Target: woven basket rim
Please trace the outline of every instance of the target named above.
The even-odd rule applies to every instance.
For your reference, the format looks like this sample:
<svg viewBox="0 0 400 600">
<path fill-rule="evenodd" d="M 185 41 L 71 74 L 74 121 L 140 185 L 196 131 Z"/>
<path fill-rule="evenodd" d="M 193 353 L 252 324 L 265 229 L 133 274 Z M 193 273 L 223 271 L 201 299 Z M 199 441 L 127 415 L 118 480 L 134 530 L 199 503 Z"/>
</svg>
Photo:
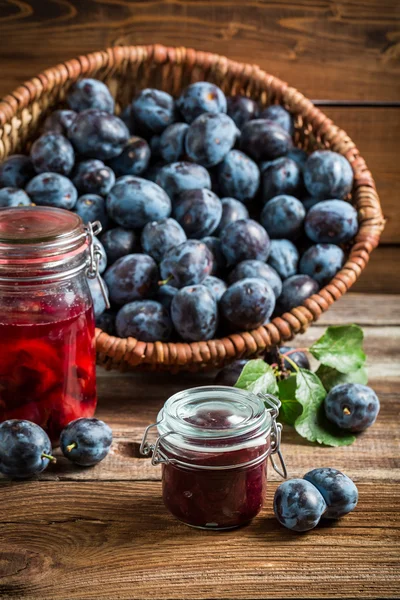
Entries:
<svg viewBox="0 0 400 600">
<path fill-rule="evenodd" d="M 132 338 L 118 338 L 96 328 L 96 342 L 99 362 L 109 368 L 126 363 L 132 366 L 147 364 L 156 368 L 162 366 L 170 370 L 190 367 L 219 366 L 230 360 L 259 353 L 267 348 L 288 341 L 295 335 L 302 332 L 324 312 L 352 286 L 365 267 L 373 250 L 378 244 L 385 223 L 374 180 L 357 148 L 346 132 L 338 127 L 318 108 L 302 94 L 282 80 L 262 70 L 259 66 L 237 62 L 220 55 L 182 47 L 168 47 L 158 44 L 143 46 L 116 46 L 77 57 L 47 69 L 18 87 L 0 102 L 0 160 L 8 154 L 4 140 L 29 107 L 35 109 L 36 103 L 52 90 L 54 86 L 63 86 L 85 76 L 95 77 L 99 70 L 104 74 L 114 72 L 128 64 L 154 63 L 162 67 L 178 66 L 182 69 L 201 68 L 205 73 L 216 75 L 223 81 L 228 77 L 236 77 L 240 82 L 241 87 L 251 91 L 252 87 L 260 93 L 261 103 L 265 105 L 268 94 L 274 102 L 282 104 L 304 122 L 317 141 L 323 139 L 326 148 L 333 148 L 347 158 L 353 168 L 354 180 L 352 199 L 357 209 L 360 226 L 345 265 L 327 285 L 304 301 L 302 305 L 251 331 L 236 333 L 212 340 L 188 343 L 184 342 L 145 342 Z"/>
</svg>

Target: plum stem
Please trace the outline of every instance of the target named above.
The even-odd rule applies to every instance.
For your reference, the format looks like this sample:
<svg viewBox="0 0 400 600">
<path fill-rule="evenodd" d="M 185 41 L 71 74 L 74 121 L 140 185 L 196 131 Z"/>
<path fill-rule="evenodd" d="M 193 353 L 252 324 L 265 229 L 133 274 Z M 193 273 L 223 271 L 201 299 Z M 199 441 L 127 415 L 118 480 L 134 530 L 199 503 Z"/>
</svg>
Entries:
<svg viewBox="0 0 400 600">
<path fill-rule="evenodd" d="M 42 458 L 46 458 L 51 462 L 56 463 L 57 461 L 55 457 L 46 453 L 42 453 L 41 456 Z"/>
<path fill-rule="evenodd" d="M 71 452 L 73 449 L 77 447 L 77 443 L 75 442 L 73 442 L 67 446 L 66 447 L 67 452 Z"/>
<path fill-rule="evenodd" d="M 158 285 L 161 286 L 168 284 L 170 280 L 171 281 L 174 278 L 173 275 L 170 274 L 166 279 L 158 281 Z"/>
<path fill-rule="evenodd" d="M 300 371 L 298 365 L 291 359 L 287 355 L 283 355 L 289 364 L 294 368 L 297 373 Z"/>
</svg>

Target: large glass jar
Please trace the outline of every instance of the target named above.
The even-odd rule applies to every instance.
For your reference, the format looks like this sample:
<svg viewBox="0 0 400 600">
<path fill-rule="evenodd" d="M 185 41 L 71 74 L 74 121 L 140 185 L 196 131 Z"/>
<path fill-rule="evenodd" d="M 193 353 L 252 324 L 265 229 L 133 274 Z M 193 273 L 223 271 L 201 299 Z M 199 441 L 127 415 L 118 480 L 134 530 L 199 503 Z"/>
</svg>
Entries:
<svg viewBox="0 0 400 600">
<path fill-rule="evenodd" d="M 175 517 L 187 524 L 198 528 L 218 530 L 235 528 L 251 521 L 259 512 L 262 507 L 266 493 L 268 457 L 278 451 L 283 471 L 273 462 L 274 468 L 285 478 L 286 472 L 279 448 L 281 425 L 275 421 L 280 403 L 275 397 L 256 395 L 248 391 L 222 386 L 205 386 L 183 391 L 169 398 L 158 416 L 157 422 L 146 429 L 140 451 L 145 455 L 152 453 L 152 464 L 162 464 L 162 479 L 163 499 L 166 506 Z M 157 428 L 159 436 L 155 444 L 149 443 L 147 439 L 152 426 Z"/>
<path fill-rule="evenodd" d="M 57 442 L 60 433 L 67 423 L 79 417 L 93 416 L 96 406 L 95 350 L 94 341 L 94 319 L 92 301 L 86 277 L 88 269 L 92 277 L 96 264 L 92 241 L 92 227 L 86 228 L 78 215 L 61 209 L 45 207 L 0 208 L 0 421 L 13 418 L 32 420 L 45 429 L 53 441 Z"/>
</svg>

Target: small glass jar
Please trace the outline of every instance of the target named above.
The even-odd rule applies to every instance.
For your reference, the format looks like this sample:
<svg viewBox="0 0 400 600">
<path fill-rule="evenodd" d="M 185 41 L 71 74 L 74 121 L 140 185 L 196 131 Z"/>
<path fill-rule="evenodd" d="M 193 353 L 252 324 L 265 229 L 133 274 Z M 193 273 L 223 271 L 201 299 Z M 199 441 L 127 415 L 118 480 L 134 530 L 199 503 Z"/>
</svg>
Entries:
<svg viewBox="0 0 400 600">
<path fill-rule="evenodd" d="M 60 433 L 67 423 L 79 417 L 93 416 L 96 406 L 94 319 L 92 301 L 86 277 L 94 277 L 97 273 L 98 256 L 93 246 L 93 227 L 85 227 L 79 215 L 61 209 L 46 207 L 0 208 L 0 421 L 13 418 L 31 420 L 45 429 L 53 442 L 57 442 Z"/>
<path fill-rule="evenodd" d="M 225 386 L 204 386 L 180 392 L 169 398 L 160 412 L 156 423 L 145 429 L 140 451 L 144 455 L 152 454 L 152 464 L 162 464 L 162 479 L 163 499 L 166 507 L 179 520 L 193 527 L 212 530 L 232 529 L 250 522 L 261 510 L 266 492 L 268 456 L 270 457 L 274 468 L 282 477 L 286 477 L 286 470 L 280 450 L 280 440 L 281 426 L 276 420 L 280 403 L 274 396 L 263 395 Z M 154 445 L 146 441 L 152 427 L 157 427 L 159 436 Z M 278 452 L 282 470 L 274 463 L 272 456 Z"/>
</svg>

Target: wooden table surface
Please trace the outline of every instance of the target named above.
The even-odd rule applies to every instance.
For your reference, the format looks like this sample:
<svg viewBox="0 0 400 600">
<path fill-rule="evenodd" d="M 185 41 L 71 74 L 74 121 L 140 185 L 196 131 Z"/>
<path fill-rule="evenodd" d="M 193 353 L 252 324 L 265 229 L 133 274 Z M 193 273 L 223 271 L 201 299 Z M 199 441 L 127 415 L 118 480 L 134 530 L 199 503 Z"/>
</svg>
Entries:
<svg viewBox="0 0 400 600">
<path fill-rule="evenodd" d="M 249 526 L 230 532 L 201 532 L 179 523 L 164 508 L 161 498 L 160 469 L 138 455 L 139 444 L 144 427 L 155 420 L 157 412 L 167 397 L 178 390 L 212 381 L 212 374 L 181 375 L 99 372 L 99 400 L 98 415 L 112 426 L 115 439 L 110 455 L 97 467 L 88 469 L 73 467 L 62 457 L 36 480 L 16 483 L 0 479 L 0 595 L 1 599 L 80 600 L 154 599 L 349 598 L 400 598 L 400 504 L 399 402 L 400 368 L 400 296 L 348 294 L 303 336 L 297 338 L 296 345 L 306 345 L 318 338 L 328 324 L 356 322 L 364 327 L 371 385 L 381 399 L 381 412 L 377 423 L 350 447 L 335 449 L 309 444 L 286 426 L 283 436 L 283 449 L 290 477 L 302 476 L 310 467 L 331 466 L 344 471 L 356 481 L 360 493 L 359 504 L 354 512 L 336 523 L 322 525 L 307 534 L 296 534 L 281 527 L 272 514 L 272 498 L 279 481 L 272 469 L 265 508 Z"/>
</svg>

